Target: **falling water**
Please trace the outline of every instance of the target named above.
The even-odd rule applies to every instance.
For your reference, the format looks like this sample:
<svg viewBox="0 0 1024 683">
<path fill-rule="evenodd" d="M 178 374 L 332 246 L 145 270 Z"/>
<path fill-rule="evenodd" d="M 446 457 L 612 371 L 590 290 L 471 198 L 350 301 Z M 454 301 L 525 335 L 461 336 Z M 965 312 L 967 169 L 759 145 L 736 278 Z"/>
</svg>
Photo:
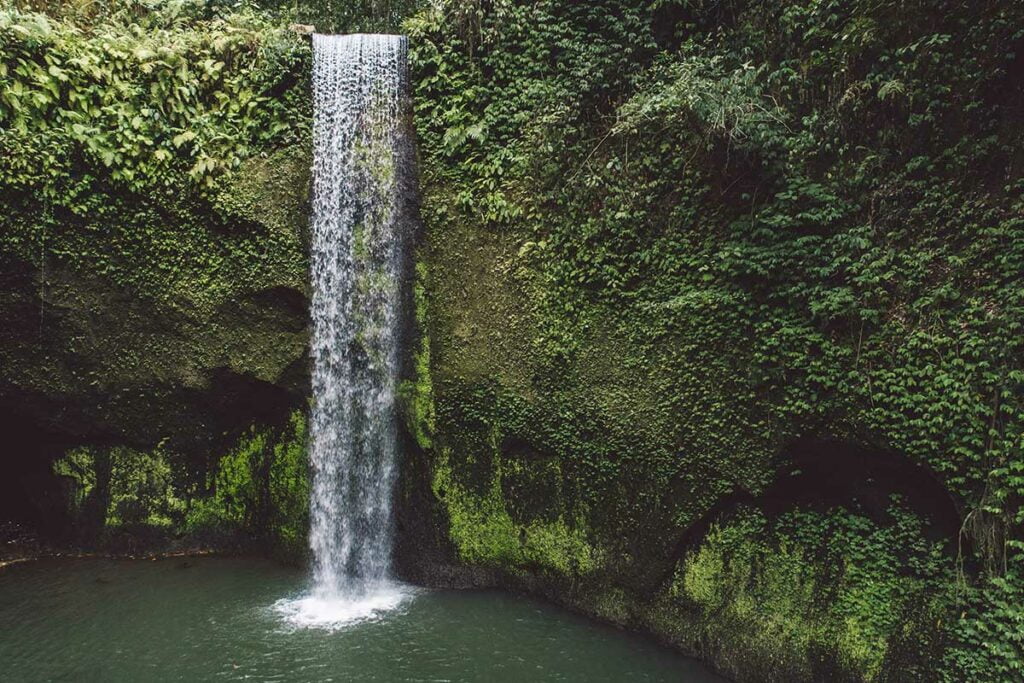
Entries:
<svg viewBox="0 0 1024 683">
<path fill-rule="evenodd" d="M 310 542 L 313 558 L 313 587 L 311 595 L 291 606 L 296 620 L 306 622 L 342 622 L 386 608 L 401 599 L 401 591 L 389 581 L 393 523 L 391 501 L 396 469 L 396 426 L 395 399 L 398 371 L 400 287 L 403 257 L 400 211 L 401 113 L 406 84 L 406 38 L 388 35 L 318 35 L 313 36 L 314 149 L 312 243 L 312 379 L 314 399 L 310 427 L 312 477 Z"/>
</svg>

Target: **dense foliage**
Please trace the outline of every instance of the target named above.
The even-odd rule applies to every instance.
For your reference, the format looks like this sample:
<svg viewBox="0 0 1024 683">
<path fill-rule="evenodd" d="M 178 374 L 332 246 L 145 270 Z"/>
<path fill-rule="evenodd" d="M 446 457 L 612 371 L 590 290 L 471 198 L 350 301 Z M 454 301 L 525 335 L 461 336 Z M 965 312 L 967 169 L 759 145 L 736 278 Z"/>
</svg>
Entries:
<svg viewBox="0 0 1024 683">
<path fill-rule="evenodd" d="M 278 9 L 295 17 L 297 21 L 314 26 L 319 33 L 398 33 L 401 21 L 423 3 L 421 0 L 262 0 L 259 4 L 264 7 Z"/>
<path fill-rule="evenodd" d="M 281 81 L 291 76 L 302 56 L 291 33 L 271 26 L 257 14 L 232 14 L 197 25 L 184 4 L 173 4 L 161 11 L 141 15 L 130 5 L 88 30 L 43 16 L 6 9 L 0 17 L 4 87 L 0 99 L 0 117 L 4 122 L 3 150 L 5 186 L 33 189 L 76 214 L 93 207 L 71 201 L 79 195 L 84 203 L 94 192 L 95 174 L 71 173 L 84 165 L 109 170 L 109 180 L 132 190 L 151 190 L 157 187 L 177 188 L 194 183 L 204 188 L 214 188 L 216 178 L 269 143 L 283 144 L 297 139 L 302 121 L 292 115 L 302 94 Z"/>
<path fill-rule="evenodd" d="M 892 524 L 881 526 L 862 516 L 835 508 L 826 513 L 796 510 L 769 521 L 757 510 L 744 510 L 722 526 L 711 529 L 700 549 L 687 557 L 676 571 L 670 593 L 672 603 L 682 611 L 695 610 L 701 619 L 699 650 L 724 662 L 734 675 L 754 679 L 845 680 L 874 679 L 895 674 L 905 680 L 929 679 L 933 674 L 933 658 L 942 645 L 941 627 L 953 587 L 940 544 L 923 541 L 921 522 L 895 499 L 890 508 Z"/>
<path fill-rule="evenodd" d="M 170 3 L 158 9 L 129 1 L 88 27 L 10 8 L 0 10 L 0 183 L 4 188 L 6 206 L 0 243 L 5 251 L 39 263 L 46 251 L 172 305 L 183 300 L 208 305 L 239 289 L 239 284 L 271 279 L 283 272 L 298 282 L 304 281 L 303 253 L 294 235 L 266 234 L 219 235 L 211 229 L 237 222 L 232 204 L 219 201 L 238 192 L 227 180 L 246 160 L 276 148 L 299 144 L 308 136 L 309 106 L 303 79 L 310 50 L 298 37 L 251 10 L 206 17 L 205 3 Z"/>
</svg>

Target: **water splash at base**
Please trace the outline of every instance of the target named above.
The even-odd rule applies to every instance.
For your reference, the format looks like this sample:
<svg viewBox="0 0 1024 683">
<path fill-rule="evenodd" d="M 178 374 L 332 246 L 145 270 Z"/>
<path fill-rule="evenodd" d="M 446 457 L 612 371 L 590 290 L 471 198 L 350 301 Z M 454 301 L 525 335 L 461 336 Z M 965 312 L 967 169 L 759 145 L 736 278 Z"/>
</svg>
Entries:
<svg viewBox="0 0 1024 683">
<path fill-rule="evenodd" d="M 362 592 L 325 597 L 310 593 L 294 598 L 278 600 L 273 606 L 274 611 L 290 626 L 296 628 L 313 628 L 328 631 L 337 631 L 380 618 L 398 609 L 409 602 L 419 592 L 416 588 L 396 582 L 382 582 L 368 587 Z"/>
</svg>

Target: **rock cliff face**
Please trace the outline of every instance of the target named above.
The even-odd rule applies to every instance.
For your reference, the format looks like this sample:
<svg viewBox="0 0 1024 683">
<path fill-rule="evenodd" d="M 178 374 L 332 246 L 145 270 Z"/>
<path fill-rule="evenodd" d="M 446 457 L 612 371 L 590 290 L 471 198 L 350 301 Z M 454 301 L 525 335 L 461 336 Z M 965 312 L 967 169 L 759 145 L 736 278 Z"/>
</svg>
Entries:
<svg viewBox="0 0 1024 683">
<path fill-rule="evenodd" d="M 423 299 L 420 322 L 429 353 L 408 396 L 429 396 L 429 409 L 408 402 L 407 460 L 400 489 L 398 567 L 409 579 L 440 586 L 497 586 L 535 594 L 599 618 L 650 634 L 705 659 L 739 680 L 865 680 L 905 670 L 925 678 L 937 676 L 934 660 L 947 641 L 936 625 L 948 617 L 947 597 L 962 515 L 957 502 L 931 472 L 899 453 L 860 438 L 823 429 L 793 440 L 774 439 L 757 429 L 758 403 L 737 394 L 735 373 L 744 352 L 740 341 L 700 349 L 701 372 L 681 374 L 671 360 L 687 337 L 639 340 L 627 323 L 597 323 L 554 379 L 532 345 L 544 324 L 536 309 L 545 294 L 536 272 L 523 266 L 515 237 L 457 224 L 428 223 L 420 264 Z M 719 457 L 685 448 L 693 420 L 716 433 L 699 435 L 725 446 Z M 724 412 L 711 424 L 702 412 L 708 404 Z"/>
<path fill-rule="evenodd" d="M 742 680 L 1002 680 L 1019 676 L 1019 622 L 997 602 L 1022 593 L 1018 483 L 1021 395 L 1019 262 L 1020 146 L 1010 121 L 1022 94 L 1006 80 L 1020 55 L 1006 52 L 1009 7 L 983 9 L 936 1 L 895 13 L 895 6 L 833 3 L 575 3 L 550 0 L 541 3 L 501 2 L 471 10 L 442 2 L 407 23 L 414 63 L 426 238 L 418 256 L 421 343 L 407 393 L 411 454 L 403 487 L 402 566 L 409 575 L 440 584 L 495 583 L 540 594 L 610 620 L 654 633 Z M 952 46 L 969 35 L 978 48 L 967 55 Z M 970 596 L 957 595 L 967 576 Z"/>
<path fill-rule="evenodd" d="M 101 244 L 102 266 L 62 254 L 60 246 L 83 238 L 90 226 L 73 220 L 61 225 L 53 247 L 31 260 L 10 244 L 1 254 L 0 315 L 6 322 L 0 332 L 0 410 L 6 435 L 2 457 L 7 473 L 2 484 L 3 516 L 58 530 L 67 523 L 62 481 L 52 473 L 52 463 L 70 449 L 126 447 L 142 451 L 164 444 L 180 466 L 201 478 L 250 426 L 283 426 L 293 411 L 304 408 L 308 396 L 306 246 L 309 163 L 305 150 L 288 150 L 248 164 L 226 192 L 221 217 L 211 205 L 205 225 L 201 207 L 177 222 L 169 210 L 153 230 L 166 240 L 192 240 L 187 247 L 144 265 L 150 272 L 182 267 L 205 256 L 189 249 L 214 249 L 220 256 L 207 284 L 156 295 L 120 278 L 141 265 L 132 245 Z M 31 216 L 26 212 L 8 217 L 17 230 L 30 226 Z M 217 280 L 231 278 L 229 293 L 210 295 Z"/>
</svg>

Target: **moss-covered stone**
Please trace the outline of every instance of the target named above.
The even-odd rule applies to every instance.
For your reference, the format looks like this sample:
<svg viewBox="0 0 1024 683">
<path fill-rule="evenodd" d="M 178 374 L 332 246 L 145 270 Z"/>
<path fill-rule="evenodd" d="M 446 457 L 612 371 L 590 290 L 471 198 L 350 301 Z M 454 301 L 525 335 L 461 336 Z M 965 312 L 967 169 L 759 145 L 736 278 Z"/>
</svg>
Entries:
<svg viewBox="0 0 1024 683">
<path fill-rule="evenodd" d="M 428 270 L 424 261 L 418 261 L 415 267 L 416 273 L 413 285 L 413 296 L 414 318 L 418 333 L 418 342 L 416 348 L 412 349 L 413 378 L 401 381 L 398 390 L 398 397 L 402 403 L 408 431 L 412 434 L 418 447 L 424 450 L 430 450 L 436 423 L 431 366 L 431 345 L 428 331 L 428 314 L 426 288 Z"/>
<path fill-rule="evenodd" d="M 1001 124 L 1017 106 L 1006 85 L 1008 31 L 1003 12 L 936 0 L 898 14 L 877 3 L 674 5 L 614 0 L 591 3 L 513 1 L 481 10 L 467 30 L 454 3 L 436 3 L 407 23 L 417 92 L 426 230 L 427 319 L 436 425 L 419 486 L 430 486 L 448 547 L 438 542 L 442 583 L 455 556 L 471 578 L 536 592 L 622 624 L 652 631 L 744 680 L 930 680 L 983 670 L 987 681 L 1018 676 L 1017 622 L 1002 610 L 970 611 L 961 595 L 1019 593 L 1019 470 L 1021 301 L 1018 292 L 1020 183 L 1013 177 L 1020 140 Z M 845 549 L 826 548 L 808 536 L 826 518 L 848 539 Z M 759 543 L 734 517 L 741 506 L 760 514 L 771 542 Z M 530 529 L 542 527 L 556 540 L 529 554 Z M 902 494 L 908 516 L 890 515 L 885 501 Z M 985 45 L 967 55 L 939 34 Z M 958 559 L 966 569 L 961 594 L 953 590 Z M 572 565 L 582 553 L 590 563 L 585 573 Z M 896 109 L 889 97 L 914 90 Z M 853 475 L 841 486 L 828 470 Z M 854 49 L 852 35 L 872 36 Z M 974 182 L 983 167 L 991 184 Z M 798 457 L 798 444 L 818 444 Z"/>
<path fill-rule="evenodd" d="M 470 491 L 461 486 L 454 476 L 445 451 L 441 451 L 438 460 L 434 462 L 432 490 L 446 512 L 449 525 L 448 532 L 462 561 L 515 572 L 521 569 L 552 573 L 562 576 L 575 576 L 590 573 L 598 564 L 594 549 L 588 541 L 583 516 L 569 517 L 566 511 L 535 517 L 518 516 L 516 520 L 507 508 L 524 497 L 506 494 L 503 485 L 511 475 L 502 468 L 509 467 L 517 474 L 523 475 L 522 467 L 504 462 L 493 469 L 489 486 L 483 491 Z M 553 461 L 544 471 L 535 472 L 523 482 L 524 486 L 544 487 L 554 495 L 542 502 L 546 508 L 559 509 L 562 475 Z M 554 483 L 554 489 L 545 486 Z"/>
<path fill-rule="evenodd" d="M 172 466 L 201 479 L 251 424 L 278 429 L 307 398 L 307 243 L 310 115 L 305 86 L 308 45 L 254 12 L 195 14 L 189 9 L 152 7 L 132 16 L 149 30 L 130 29 L 116 12 L 99 11 L 86 31 L 67 18 L 46 17 L 9 8 L 0 12 L 0 66 L 25 87 L 48 91 L 28 108 L 0 106 L 0 178 L 5 204 L 0 220 L 0 335 L 0 423 L 11 436 L 0 448 L 10 475 L 0 486 L 0 514 L 60 529 L 64 521 L 56 518 L 60 486 L 48 464 L 75 446 L 146 453 L 165 442 Z M 153 41 L 161 41 L 161 56 L 179 68 L 153 69 Z M 256 95 L 270 88 L 277 94 L 272 100 Z M 86 116 L 68 111 L 83 106 Z"/>
</svg>

